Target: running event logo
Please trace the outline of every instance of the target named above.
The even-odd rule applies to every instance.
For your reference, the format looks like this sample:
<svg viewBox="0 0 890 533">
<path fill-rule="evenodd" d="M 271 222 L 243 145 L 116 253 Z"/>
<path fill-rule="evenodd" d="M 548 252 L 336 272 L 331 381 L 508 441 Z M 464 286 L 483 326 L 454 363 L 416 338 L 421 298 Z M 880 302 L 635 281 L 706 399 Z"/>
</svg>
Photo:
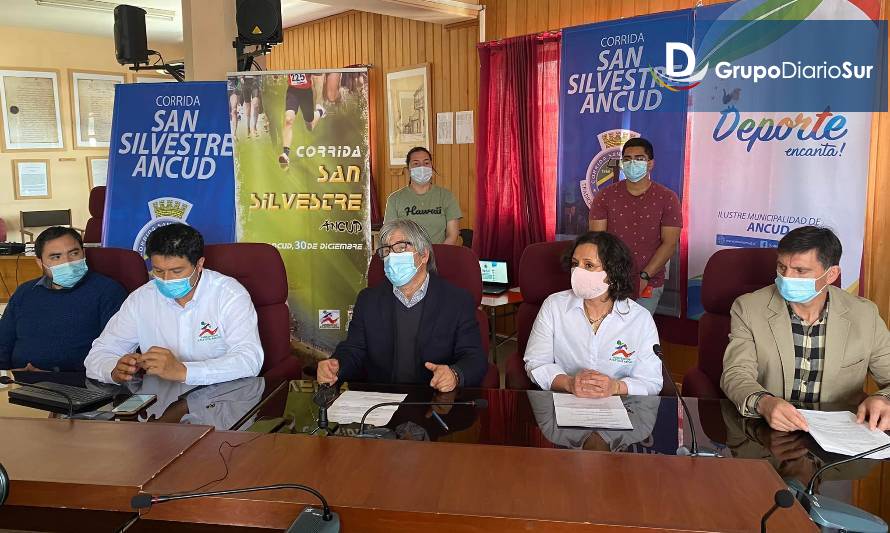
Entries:
<svg viewBox="0 0 890 533">
<path fill-rule="evenodd" d="M 133 249 L 146 259 L 146 243 L 149 235 L 156 229 L 168 225 L 176 223 L 185 223 L 192 208 L 193 204 L 183 199 L 172 197 L 161 197 L 149 201 L 147 205 L 151 216 L 150 220 L 140 229 L 134 241 Z"/>
<path fill-rule="evenodd" d="M 636 351 L 628 351 L 628 345 L 617 339 L 616 344 L 616 348 L 613 352 L 609 360 L 613 362 L 624 363 L 630 363 L 632 362 L 631 358 Z"/>
<path fill-rule="evenodd" d="M 212 324 L 208 322 L 201 321 L 200 326 L 200 330 L 198 336 L 198 341 L 201 342 L 213 340 L 220 338 L 219 330 L 218 326 L 214 328 Z"/>
<path fill-rule="evenodd" d="M 320 309 L 318 312 L 318 327 L 323 330 L 328 329 L 334 329 L 338 330 L 341 329 L 340 316 L 340 310 L 330 310 Z"/>
</svg>

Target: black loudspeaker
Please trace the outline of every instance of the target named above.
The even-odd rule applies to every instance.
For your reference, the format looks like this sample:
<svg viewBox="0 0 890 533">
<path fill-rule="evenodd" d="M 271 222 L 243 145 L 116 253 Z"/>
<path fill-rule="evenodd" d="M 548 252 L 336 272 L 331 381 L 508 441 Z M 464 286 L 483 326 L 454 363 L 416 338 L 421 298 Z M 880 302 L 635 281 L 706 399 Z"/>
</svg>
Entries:
<svg viewBox="0 0 890 533">
<path fill-rule="evenodd" d="M 253 45 L 276 44 L 283 42 L 281 7 L 281 0 L 236 0 L 236 17 L 239 42 L 244 45 Z"/>
<path fill-rule="evenodd" d="M 148 63 L 147 39 L 145 19 L 146 11 L 138 7 L 127 5 L 117 5 L 114 10 L 114 37 L 117 62 L 122 65 Z"/>
</svg>

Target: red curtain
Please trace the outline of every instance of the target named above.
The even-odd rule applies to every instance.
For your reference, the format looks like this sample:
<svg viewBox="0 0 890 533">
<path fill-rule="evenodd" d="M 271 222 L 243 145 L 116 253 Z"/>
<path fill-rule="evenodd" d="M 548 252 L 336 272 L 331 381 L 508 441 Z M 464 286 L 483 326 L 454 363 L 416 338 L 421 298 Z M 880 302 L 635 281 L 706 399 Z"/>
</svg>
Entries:
<svg viewBox="0 0 890 533">
<path fill-rule="evenodd" d="M 556 194 L 560 41 L 560 33 L 529 35 L 478 45 L 481 65 L 477 149 L 477 214 L 475 228 L 474 249 L 480 258 L 509 261 L 511 281 L 516 281 L 522 251 L 530 244 L 554 239 L 556 222 Z"/>
</svg>

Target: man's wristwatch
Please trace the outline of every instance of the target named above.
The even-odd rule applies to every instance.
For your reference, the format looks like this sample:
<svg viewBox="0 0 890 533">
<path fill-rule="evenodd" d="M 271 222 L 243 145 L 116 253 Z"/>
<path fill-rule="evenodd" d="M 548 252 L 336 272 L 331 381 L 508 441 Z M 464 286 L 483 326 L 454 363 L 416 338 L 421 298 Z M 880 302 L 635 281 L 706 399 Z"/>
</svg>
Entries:
<svg viewBox="0 0 890 533">
<path fill-rule="evenodd" d="M 760 414 L 758 410 L 759 403 L 764 397 L 769 396 L 773 396 L 772 394 L 766 391 L 762 391 L 755 394 L 751 407 L 751 411 L 757 414 Z"/>
<path fill-rule="evenodd" d="M 639 277 L 643 280 L 647 281 L 647 283 L 651 279 L 649 274 L 645 271 L 641 271 Z"/>
</svg>

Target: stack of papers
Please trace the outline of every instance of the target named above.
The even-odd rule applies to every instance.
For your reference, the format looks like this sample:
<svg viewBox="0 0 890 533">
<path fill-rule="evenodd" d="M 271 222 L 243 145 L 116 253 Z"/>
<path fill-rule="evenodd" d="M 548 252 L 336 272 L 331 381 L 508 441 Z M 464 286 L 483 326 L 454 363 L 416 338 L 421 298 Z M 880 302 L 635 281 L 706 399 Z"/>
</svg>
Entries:
<svg viewBox="0 0 890 533">
<path fill-rule="evenodd" d="M 633 428 L 626 409 L 620 397 L 614 396 L 599 399 L 579 398 L 571 394 L 553 393 L 553 399 L 557 425 L 564 427 L 578 427 L 604 429 L 620 429 L 629 430 Z"/>
<path fill-rule="evenodd" d="M 890 443 L 890 437 L 882 431 L 871 431 L 867 425 L 856 423 L 856 415 L 847 411 L 829 412 L 806 410 L 798 410 L 807 420 L 809 427 L 809 432 L 820 446 L 826 451 L 851 456 L 859 454 L 871 449 Z M 865 456 L 869 459 L 885 459 L 890 458 L 890 449 Z"/>
<path fill-rule="evenodd" d="M 328 411 L 328 417 L 330 422 L 341 424 L 360 423 L 365 412 L 374 405 L 381 403 L 394 402 L 402 402 L 408 394 L 398 394 L 356 391 L 346 391 L 338 397 Z M 366 424 L 376 426 L 385 426 L 389 422 L 399 406 L 387 406 L 377 408 L 370 413 L 365 420 Z"/>
</svg>

